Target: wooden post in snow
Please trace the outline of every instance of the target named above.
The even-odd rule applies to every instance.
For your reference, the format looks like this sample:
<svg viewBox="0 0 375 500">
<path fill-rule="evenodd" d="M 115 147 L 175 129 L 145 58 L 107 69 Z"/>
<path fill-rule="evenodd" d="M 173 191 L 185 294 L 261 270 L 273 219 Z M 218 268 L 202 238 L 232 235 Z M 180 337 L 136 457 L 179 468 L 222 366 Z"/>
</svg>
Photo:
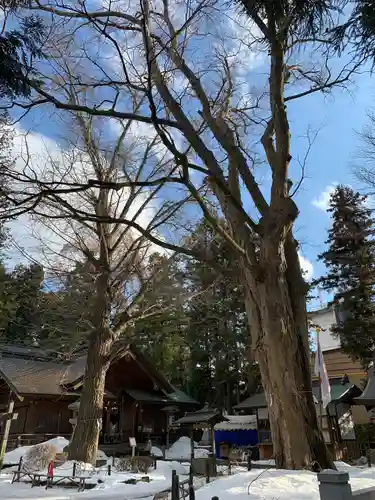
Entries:
<svg viewBox="0 0 375 500">
<path fill-rule="evenodd" d="M 6 413 L 0 416 L 0 421 L 5 420 L 4 431 L 1 439 L 0 452 L 0 470 L 1 470 L 7 446 L 10 431 L 11 423 L 13 419 L 17 419 L 18 414 L 14 413 L 14 403 L 15 405 L 14 397 L 12 392 L 10 392 L 8 408 Z"/>
<path fill-rule="evenodd" d="M 194 454 L 194 431 L 193 427 L 191 427 L 190 432 L 190 459 L 191 465 L 193 464 Z"/>
<path fill-rule="evenodd" d="M 215 477 L 217 475 L 216 458 L 215 435 L 214 425 L 211 425 L 210 430 L 211 445 L 212 451 L 212 463 L 213 473 Z"/>
</svg>

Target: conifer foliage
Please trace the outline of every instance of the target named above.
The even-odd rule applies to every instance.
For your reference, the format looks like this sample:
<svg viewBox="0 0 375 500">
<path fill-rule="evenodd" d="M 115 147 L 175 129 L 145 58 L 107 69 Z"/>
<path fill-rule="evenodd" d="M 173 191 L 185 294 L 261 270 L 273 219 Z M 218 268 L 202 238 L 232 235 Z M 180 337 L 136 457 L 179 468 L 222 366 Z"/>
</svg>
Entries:
<svg viewBox="0 0 375 500">
<path fill-rule="evenodd" d="M 340 337 L 343 349 L 349 354 L 367 364 L 372 357 L 372 352 L 375 342 L 375 304 L 374 300 L 375 264 L 375 246 L 372 212 L 366 205 L 366 197 L 346 186 L 339 185 L 331 195 L 329 211 L 332 217 L 332 226 L 328 233 L 327 243 L 329 247 L 318 258 L 325 263 L 327 270 L 326 275 L 317 280 L 315 284 L 319 285 L 322 289 L 334 292 L 333 303 L 337 312 L 337 324 L 333 328 L 333 332 Z"/>
</svg>

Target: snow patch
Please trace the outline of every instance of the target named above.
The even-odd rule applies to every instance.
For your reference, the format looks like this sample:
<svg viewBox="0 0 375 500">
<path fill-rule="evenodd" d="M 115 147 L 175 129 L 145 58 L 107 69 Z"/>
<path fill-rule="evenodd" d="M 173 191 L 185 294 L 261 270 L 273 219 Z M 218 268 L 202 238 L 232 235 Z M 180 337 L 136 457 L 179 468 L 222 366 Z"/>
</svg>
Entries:
<svg viewBox="0 0 375 500">
<path fill-rule="evenodd" d="M 57 453 L 62 453 L 65 447 L 69 445 L 69 441 L 62 437 L 57 437 L 46 441 L 43 443 L 38 443 L 38 445 L 23 446 L 15 449 L 6 453 L 4 457 L 4 465 L 15 465 L 19 463 L 21 457 L 25 458 L 28 451 L 35 446 L 42 444 L 47 444 L 55 446 Z M 98 449 L 97 458 L 99 460 L 108 460 L 108 458 L 104 452 Z"/>
<path fill-rule="evenodd" d="M 4 464 L 9 465 L 18 464 L 21 457 L 25 457 L 28 450 L 30 450 L 34 446 L 38 445 L 33 445 L 31 446 L 23 446 L 6 453 L 4 457 Z M 52 445 L 56 447 L 57 453 L 62 453 L 65 447 L 69 444 L 68 440 L 62 437 L 57 437 L 44 442 L 38 444 L 47 444 Z"/>
<path fill-rule="evenodd" d="M 171 459 L 190 459 L 190 453 L 191 455 L 190 446 L 190 437 L 183 436 L 177 440 L 166 452 L 166 458 Z M 198 443 L 194 442 L 194 454 L 195 458 L 205 458 L 209 456 L 209 451 L 204 448 L 199 448 Z"/>
<path fill-rule="evenodd" d="M 154 446 L 152 446 L 151 451 L 151 455 L 158 458 L 162 458 L 163 457 L 163 453 L 162 452 L 158 447 Z"/>
</svg>

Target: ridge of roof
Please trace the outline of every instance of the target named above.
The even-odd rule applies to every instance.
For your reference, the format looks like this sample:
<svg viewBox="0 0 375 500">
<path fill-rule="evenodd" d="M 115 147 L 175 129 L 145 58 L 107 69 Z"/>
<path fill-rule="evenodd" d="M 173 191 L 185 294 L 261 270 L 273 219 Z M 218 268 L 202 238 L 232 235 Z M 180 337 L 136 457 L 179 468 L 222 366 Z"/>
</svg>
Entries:
<svg viewBox="0 0 375 500">
<path fill-rule="evenodd" d="M 156 368 L 154 364 L 145 354 L 132 344 L 127 344 L 123 349 L 114 362 L 118 361 L 129 354 L 152 379 L 164 390 L 169 394 L 175 392 L 174 388 L 162 373 Z M 71 363 L 67 368 L 63 383 L 67 387 L 74 387 L 79 386 L 82 382 L 85 369 L 86 355 L 83 355 Z"/>
<path fill-rule="evenodd" d="M 329 379 L 331 391 L 331 402 L 339 401 L 346 396 L 350 396 L 351 393 L 356 394 L 362 392 L 356 385 L 350 382 L 343 384 L 340 383 L 340 377 L 330 377 Z M 237 411 L 249 409 L 268 408 L 265 392 L 263 391 L 250 396 L 237 405 L 232 408 Z M 313 395 L 318 401 L 320 396 L 319 391 L 319 386 L 318 381 L 313 381 L 312 387 Z"/>
<path fill-rule="evenodd" d="M 15 394 L 19 395 L 23 393 L 58 395 L 78 394 L 74 391 L 82 384 L 87 356 L 83 355 L 71 361 L 54 358 L 41 348 L 13 345 L 0 345 L 0 375 Z M 128 344 L 117 360 L 122 358 L 129 353 L 132 357 L 168 397 L 168 400 L 172 402 L 198 405 L 199 403 L 179 389 L 170 384 L 164 375 L 157 369 L 152 361 L 134 345 Z"/>
</svg>

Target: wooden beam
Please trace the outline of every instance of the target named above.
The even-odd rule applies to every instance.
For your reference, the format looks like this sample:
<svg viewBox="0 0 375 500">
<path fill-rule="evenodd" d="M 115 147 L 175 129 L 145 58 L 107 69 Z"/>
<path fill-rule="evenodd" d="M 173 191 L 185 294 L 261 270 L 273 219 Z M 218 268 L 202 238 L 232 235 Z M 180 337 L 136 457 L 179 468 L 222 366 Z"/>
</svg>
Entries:
<svg viewBox="0 0 375 500">
<path fill-rule="evenodd" d="M 10 394 L 14 393 L 20 401 L 23 401 L 24 397 L 20 395 L 16 388 L 7 376 L 0 370 L 0 378 L 1 378 L 5 381 L 8 386 L 10 390 Z"/>
<path fill-rule="evenodd" d="M 1 470 L 7 446 L 8 438 L 9 436 L 12 419 L 14 407 L 15 402 L 13 393 L 11 391 L 9 398 L 8 412 L 6 413 L 11 416 L 10 417 L 6 419 L 4 427 L 3 434 L 1 441 L 0 450 L 0 470 Z"/>
<path fill-rule="evenodd" d="M 191 465 L 195 457 L 194 450 L 194 430 L 193 426 L 191 426 L 190 431 L 190 457 Z"/>
<path fill-rule="evenodd" d="M 17 420 L 18 416 L 18 413 L 3 413 L 5 414 L 0 414 L 0 422 L 3 422 L 5 420 Z"/>
</svg>

